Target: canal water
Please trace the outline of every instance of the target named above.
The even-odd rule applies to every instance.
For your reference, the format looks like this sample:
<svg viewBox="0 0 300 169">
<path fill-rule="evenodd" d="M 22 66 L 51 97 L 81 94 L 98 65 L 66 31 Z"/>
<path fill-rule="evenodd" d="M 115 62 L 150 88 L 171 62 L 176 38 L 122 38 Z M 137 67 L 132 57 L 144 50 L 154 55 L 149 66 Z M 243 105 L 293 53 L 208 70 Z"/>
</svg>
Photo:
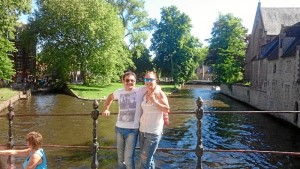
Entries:
<svg viewBox="0 0 300 169">
<path fill-rule="evenodd" d="M 269 116 L 257 114 L 253 115 L 248 114 L 244 115 L 238 114 L 218 114 L 206 113 L 203 118 L 202 139 L 205 150 L 216 149 L 235 149 L 258 150 L 285 151 L 291 151 L 300 152 L 300 131 L 283 122 Z M 41 132 L 44 138 L 44 144 L 57 145 L 65 145 L 90 146 L 92 143 L 92 130 L 93 122 L 91 116 L 59 116 L 35 117 L 26 116 L 22 117 L 15 117 L 13 121 L 14 133 L 14 140 L 16 144 L 25 144 L 24 136 L 30 131 L 37 131 Z M 249 153 L 205 152 L 202 158 L 203 168 L 224 169 L 222 168 L 233 169 L 263 168 L 270 169 L 300 169 L 300 157 L 291 156 L 253 153 Z M 92 111 L 92 101 L 80 100 L 70 96 L 59 94 L 33 95 L 29 100 L 21 100 L 14 104 L 14 114 L 56 115 L 65 114 L 86 114 Z M 255 110 L 252 108 L 238 102 L 222 94 L 218 91 L 211 90 L 211 86 L 194 86 L 186 86 L 177 93 L 170 96 L 169 100 L 172 112 L 177 111 L 193 111 L 195 108 L 195 101 L 197 97 L 202 97 L 204 101 L 204 111 L 221 110 Z M 159 147 L 164 148 L 175 148 L 194 149 L 197 145 L 197 120 L 195 115 L 170 115 L 170 125 L 164 128 L 164 134 L 160 143 Z M 44 147 L 47 155 L 49 169 L 86 169 L 90 168 L 92 155 L 89 148 L 72 148 Z M 197 161 L 197 157 L 194 152 L 174 151 L 159 151 L 155 154 L 156 164 L 157 168 L 168 169 L 192 169 L 196 168 Z M 114 129 L 116 115 L 112 115 L 108 117 L 103 117 L 99 116 L 98 141 L 101 146 L 115 146 Z M 116 160 L 117 158 L 115 149 L 101 149 L 98 156 L 100 164 L 100 169 L 106 169 L 116 168 Z M 0 116 L 0 144 L 5 144 L 8 139 L 7 133 L 8 129 L 8 121 L 4 118 Z M 18 169 L 25 158 L 17 157 L 15 161 Z M 6 161 L 6 157 L 1 156 L 0 159 L 0 168 L 4 168 Z M 113 102 L 110 112 L 118 112 L 117 103 Z M 105 102 L 100 102 L 100 113 Z M 8 110 L 3 110 L 0 114 L 5 114 Z M 138 158 L 139 150 L 136 153 Z"/>
</svg>

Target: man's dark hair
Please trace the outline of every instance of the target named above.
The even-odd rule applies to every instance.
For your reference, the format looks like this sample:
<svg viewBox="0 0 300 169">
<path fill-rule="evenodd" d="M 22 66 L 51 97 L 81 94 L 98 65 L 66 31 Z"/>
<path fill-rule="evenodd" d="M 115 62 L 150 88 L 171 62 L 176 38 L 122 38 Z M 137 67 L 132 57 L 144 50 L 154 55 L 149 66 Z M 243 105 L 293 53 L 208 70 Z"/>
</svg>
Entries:
<svg viewBox="0 0 300 169">
<path fill-rule="evenodd" d="M 125 77 L 131 75 L 135 77 L 136 80 L 137 78 L 135 73 L 131 71 L 128 71 L 126 72 L 122 75 L 122 80 L 125 80 Z"/>
</svg>

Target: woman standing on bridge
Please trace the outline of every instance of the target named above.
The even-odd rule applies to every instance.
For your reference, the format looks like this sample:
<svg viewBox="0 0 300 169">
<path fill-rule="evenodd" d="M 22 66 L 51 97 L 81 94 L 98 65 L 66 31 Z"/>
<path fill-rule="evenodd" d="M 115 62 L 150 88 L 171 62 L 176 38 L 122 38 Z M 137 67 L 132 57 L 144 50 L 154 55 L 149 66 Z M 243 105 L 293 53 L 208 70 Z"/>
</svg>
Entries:
<svg viewBox="0 0 300 169">
<path fill-rule="evenodd" d="M 23 156 L 27 156 L 23 164 L 23 168 L 26 169 L 47 169 L 47 163 L 46 156 L 42 148 L 42 139 L 43 139 L 41 134 L 37 132 L 31 132 L 26 135 L 26 140 L 28 148 L 27 149 L 19 150 L 2 150 L 0 151 L 0 155 L 7 155 Z"/>
<path fill-rule="evenodd" d="M 139 169 L 154 169 L 155 167 L 153 156 L 157 148 L 162 135 L 163 128 L 164 124 L 164 112 L 169 113 L 169 106 L 167 98 L 165 94 L 162 90 L 155 90 L 157 86 L 157 79 L 156 75 L 152 70 L 145 75 L 144 80 L 147 92 L 146 93 L 141 104 L 143 113 L 140 119 L 139 137 L 141 153 L 140 160 L 140 164 Z"/>
</svg>

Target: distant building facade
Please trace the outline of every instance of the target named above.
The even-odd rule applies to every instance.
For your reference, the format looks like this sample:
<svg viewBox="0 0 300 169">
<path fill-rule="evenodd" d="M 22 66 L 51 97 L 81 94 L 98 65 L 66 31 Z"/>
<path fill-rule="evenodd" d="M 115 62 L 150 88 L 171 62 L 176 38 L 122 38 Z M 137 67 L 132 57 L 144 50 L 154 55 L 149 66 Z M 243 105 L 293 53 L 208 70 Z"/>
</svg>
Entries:
<svg viewBox="0 0 300 169">
<path fill-rule="evenodd" d="M 36 69 L 36 45 L 32 45 L 21 43 L 20 34 L 25 28 L 26 30 L 26 25 L 24 24 L 20 24 L 17 28 L 16 35 L 14 40 L 15 46 L 17 50 L 16 52 L 12 53 L 12 59 L 14 62 L 14 68 L 16 72 L 15 76 L 13 77 L 13 81 L 19 83 L 24 82 L 25 78 L 27 80 L 31 78 L 35 75 Z"/>
<path fill-rule="evenodd" d="M 300 59 L 299 55 L 300 51 L 300 8 L 261 8 L 261 5 L 259 1 L 258 5 L 252 32 L 247 49 L 246 56 L 245 76 L 246 80 L 251 82 L 251 87 L 236 85 L 230 89 L 223 86 L 222 91 L 223 92 L 262 110 L 295 111 L 299 111 L 300 95 Z M 285 120 L 296 126 L 300 127 L 299 113 L 282 114 L 274 115 Z"/>
<path fill-rule="evenodd" d="M 212 81 L 213 79 L 213 68 L 209 66 L 201 65 L 203 66 L 199 66 L 196 70 L 196 73 L 199 80 L 203 80 Z"/>
<path fill-rule="evenodd" d="M 259 1 L 254 22 L 252 32 L 250 36 L 249 41 L 247 48 L 246 54 L 245 77 L 245 81 L 251 81 L 255 78 L 256 80 L 257 78 L 253 76 L 258 76 L 256 69 L 252 68 L 252 60 L 259 59 L 262 47 L 266 44 L 271 42 L 275 38 L 279 35 L 282 25 L 286 26 L 290 26 L 295 24 L 300 21 L 300 8 L 262 8 Z M 261 83 L 260 81 L 255 83 Z"/>
</svg>

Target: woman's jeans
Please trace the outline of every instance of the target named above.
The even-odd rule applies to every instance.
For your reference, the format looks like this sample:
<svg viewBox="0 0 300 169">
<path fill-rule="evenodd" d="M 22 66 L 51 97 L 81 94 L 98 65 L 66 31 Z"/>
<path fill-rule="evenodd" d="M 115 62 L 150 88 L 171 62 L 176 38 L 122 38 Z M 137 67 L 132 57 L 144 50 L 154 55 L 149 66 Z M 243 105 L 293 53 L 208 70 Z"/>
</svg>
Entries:
<svg viewBox="0 0 300 169">
<path fill-rule="evenodd" d="M 151 133 L 140 132 L 139 137 L 139 142 L 141 150 L 141 154 L 140 158 L 139 169 L 154 169 L 155 167 L 154 159 L 153 156 L 157 148 L 162 135 L 151 134 Z"/>
<path fill-rule="evenodd" d="M 118 163 L 118 169 L 135 169 L 134 154 L 137 141 L 138 133 L 138 129 L 132 129 L 122 128 L 116 127 L 115 129 L 117 145 Z"/>
</svg>

